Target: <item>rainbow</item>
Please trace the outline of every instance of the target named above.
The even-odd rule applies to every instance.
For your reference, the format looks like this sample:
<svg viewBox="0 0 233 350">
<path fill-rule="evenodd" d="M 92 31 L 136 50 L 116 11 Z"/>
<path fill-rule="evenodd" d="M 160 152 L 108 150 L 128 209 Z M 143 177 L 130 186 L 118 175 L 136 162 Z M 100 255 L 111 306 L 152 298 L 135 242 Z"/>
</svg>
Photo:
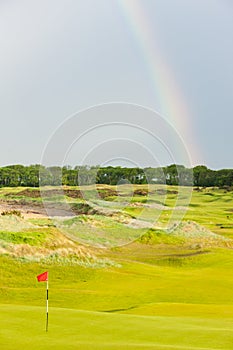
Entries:
<svg viewBox="0 0 233 350">
<path fill-rule="evenodd" d="M 159 106 L 158 111 L 176 130 L 180 135 L 183 140 L 192 140 L 192 150 L 189 146 L 189 150 L 192 155 L 191 163 L 194 163 L 201 158 L 197 146 L 194 144 L 191 119 L 192 119 L 191 113 L 188 109 L 180 88 L 171 69 L 167 63 L 159 46 L 159 41 L 152 30 L 150 24 L 151 23 L 143 5 L 143 1 L 137 0 L 118 0 L 119 6 L 123 15 L 131 30 L 138 44 L 143 56 L 148 72 L 153 89 L 159 101 Z"/>
</svg>

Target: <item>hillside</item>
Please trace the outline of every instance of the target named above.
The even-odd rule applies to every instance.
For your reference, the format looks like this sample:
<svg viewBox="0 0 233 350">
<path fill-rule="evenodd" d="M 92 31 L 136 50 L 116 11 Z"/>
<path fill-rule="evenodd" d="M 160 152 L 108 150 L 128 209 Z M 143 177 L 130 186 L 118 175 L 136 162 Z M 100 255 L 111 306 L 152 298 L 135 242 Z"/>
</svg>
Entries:
<svg viewBox="0 0 233 350">
<path fill-rule="evenodd" d="M 123 186 L 117 187 L 100 185 L 95 191 L 93 187 L 77 188 L 44 188 L 41 198 L 39 189 L 8 188 L 0 190 L 0 232 L 2 251 L 18 255 L 22 252 L 27 252 L 27 256 L 31 255 L 31 258 L 39 256 L 75 256 L 79 257 L 80 251 L 89 252 L 91 256 L 109 254 L 105 249 L 104 253 L 100 248 L 111 248 L 133 243 L 158 246 L 164 245 L 182 250 L 198 250 L 214 247 L 232 248 L 233 211 L 232 206 L 233 193 L 213 188 L 193 191 L 190 197 L 189 189 L 183 188 L 181 193 L 183 197 L 179 199 L 180 193 L 173 187 L 166 188 L 158 185 L 151 187 L 149 193 L 147 187 L 136 185 L 132 192 L 132 187 Z"/>
</svg>

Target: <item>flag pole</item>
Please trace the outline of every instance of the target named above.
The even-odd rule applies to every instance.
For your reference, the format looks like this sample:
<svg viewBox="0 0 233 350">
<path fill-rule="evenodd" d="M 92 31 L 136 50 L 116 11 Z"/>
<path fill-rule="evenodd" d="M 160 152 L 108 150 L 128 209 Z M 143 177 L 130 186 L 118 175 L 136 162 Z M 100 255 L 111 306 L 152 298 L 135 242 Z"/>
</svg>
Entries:
<svg viewBox="0 0 233 350">
<path fill-rule="evenodd" d="M 48 277 L 47 279 L 47 284 L 46 299 L 46 332 L 48 332 Z"/>
<path fill-rule="evenodd" d="M 48 332 L 48 288 L 49 282 L 48 284 L 49 275 L 48 271 L 46 271 L 37 276 L 38 283 L 39 282 L 45 282 L 45 281 L 47 282 L 46 295 L 46 332 Z"/>
</svg>

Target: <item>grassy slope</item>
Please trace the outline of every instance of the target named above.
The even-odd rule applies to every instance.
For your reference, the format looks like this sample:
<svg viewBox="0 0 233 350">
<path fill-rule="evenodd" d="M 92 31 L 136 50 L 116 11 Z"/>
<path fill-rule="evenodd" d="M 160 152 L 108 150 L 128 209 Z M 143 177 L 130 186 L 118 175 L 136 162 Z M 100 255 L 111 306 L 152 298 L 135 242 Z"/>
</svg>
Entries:
<svg viewBox="0 0 233 350">
<path fill-rule="evenodd" d="M 229 249 L 208 249 L 208 254 L 178 256 L 185 253 L 185 249 L 175 245 L 146 245 L 134 244 L 125 247 L 104 252 L 112 259 L 121 264 L 122 268 L 116 267 L 98 269 L 56 264 L 49 265 L 35 262 L 24 263 L 5 256 L 0 257 L 1 298 L 0 315 L 1 324 L 0 343 L 4 345 L 4 349 L 48 349 L 52 347 L 59 349 L 123 349 L 127 348 L 138 349 L 233 349 L 233 335 L 232 331 L 233 319 L 233 280 L 232 276 L 233 260 L 233 251 Z M 232 216 L 232 193 L 225 193 L 219 190 L 213 190 L 209 195 L 204 192 L 194 192 L 190 208 L 186 215 L 187 220 L 195 220 L 215 232 L 229 237 L 233 237 L 231 228 Z M 50 329 L 47 335 L 44 331 L 44 321 L 45 283 L 37 283 L 35 276 L 46 269 L 50 271 Z M 169 195 L 167 202 L 171 206 L 175 200 Z"/>
<path fill-rule="evenodd" d="M 170 303 L 201 304 L 206 305 L 213 304 L 220 305 L 224 304 L 230 307 L 233 303 L 233 296 L 232 292 L 233 286 L 232 272 L 233 262 L 233 252 L 231 251 L 226 255 L 225 250 L 218 250 L 206 255 L 182 259 L 183 265 L 174 267 L 174 262 L 170 265 L 169 259 L 161 266 L 121 259 L 122 268 L 113 268 L 97 269 L 78 266 L 58 266 L 54 265 L 48 266 L 37 263 L 23 263 L 1 256 L 1 302 L 32 305 L 43 305 L 43 295 L 40 291 L 44 289 L 43 284 L 38 284 L 35 277 L 40 272 L 49 267 L 50 277 L 51 302 L 53 306 L 101 311 L 109 311 L 117 309 L 135 308 L 128 311 L 137 313 L 137 308 L 146 307 L 156 303 Z"/>
<path fill-rule="evenodd" d="M 233 192 L 227 192 L 223 190 L 216 190 L 218 189 L 210 190 L 208 189 L 200 193 L 194 191 L 192 197 L 191 205 L 185 219 L 191 219 L 207 227 L 214 232 L 225 236 L 233 239 Z"/>
<path fill-rule="evenodd" d="M 50 276 L 50 330 L 48 335 L 44 334 L 44 322 L 45 284 L 36 282 L 35 276 L 48 267 L 36 263 L 24 264 L 5 258 L 1 258 L 1 278 L 2 282 L 1 299 L 5 304 L 0 307 L 1 313 L 2 335 L 1 344 L 4 344 L 4 349 L 15 349 L 15 342 L 12 337 L 17 337 L 19 348 L 49 349 L 52 344 L 57 350 L 62 348 L 93 349 L 118 349 L 123 348 L 142 349 L 146 348 L 157 349 L 233 349 L 233 296 L 232 292 L 233 284 L 232 276 L 233 258 L 233 251 L 226 255 L 224 250 L 217 250 L 209 254 L 185 259 L 183 266 L 159 266 L 137 262 L 125 261 L 122 268 L 100 269 L 89 269 L 78 266 L 49 266 Z M 42 337 L 43 343 L 38 340 Z"/>
</svg>

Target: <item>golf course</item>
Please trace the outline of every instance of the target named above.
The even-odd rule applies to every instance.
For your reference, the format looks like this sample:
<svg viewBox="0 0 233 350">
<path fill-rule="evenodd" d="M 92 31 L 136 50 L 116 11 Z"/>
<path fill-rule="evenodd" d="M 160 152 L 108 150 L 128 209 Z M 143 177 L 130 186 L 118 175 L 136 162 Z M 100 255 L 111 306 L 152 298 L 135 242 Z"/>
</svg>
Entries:
<svg viewBox="0 0 233 350">
<path fill-rule="evenodd" d="M 233 350 L 233 56 L 233 0 L 89 0 L 11 1 L 0 1 L 0 92 L 1 96 L 0 179 L 0 350 Z"/>
<path fill-rule="evenodd" d="M 231 188 L 192 188 L 179 189 L 175 186 L 157 185 L 134 185 L 133 189 L 127 185 L 116 186 L 98 185 L 94 192 L 93 187 L 64 187 L 62 195 L 55 186 L 45 187 L 41 196 L 37 188 L 5 187 L 0 189 L 0 258 L 1 262 L 0 303 L 0 314 L 1 324 L 0 339 L 1 349 L 148 349 L 233 350 L 233 192 Z M 44 272 L 49 271 L 49 319 L 48 332 L 45 331 L 46 317 L 46 283 L 38 283 L 36 276 Z"/>
</svg>

